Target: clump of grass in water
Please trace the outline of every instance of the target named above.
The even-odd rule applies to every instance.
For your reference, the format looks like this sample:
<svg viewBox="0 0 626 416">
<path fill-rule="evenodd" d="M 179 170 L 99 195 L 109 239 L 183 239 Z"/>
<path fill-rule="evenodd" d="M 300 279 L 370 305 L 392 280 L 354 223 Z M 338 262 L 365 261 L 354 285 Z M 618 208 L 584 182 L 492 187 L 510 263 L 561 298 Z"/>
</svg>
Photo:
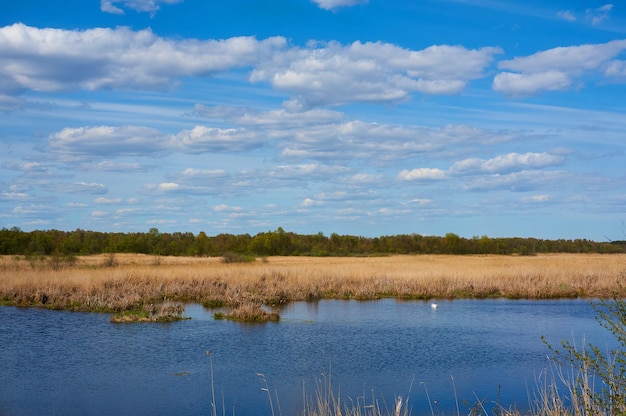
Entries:
<svg viewBox="0 0 626 416">
<path fill-rule="evenodd" d="M 153 304 L 144 305 L 142 309 L 123 311 L 116 315 L 109 320 L 114 323 L 148 322 L 171 322 L 185 319 L 182 315 L 184 311 L 184 305 L 179 303 L 164 303 L 155 305 Z"/>
<path fill-rule="evenodd" d="M 214 319 L 224 319 L 245 322 L 264 322 L 271 321 L 276 322 L 280 320 L 279 313 L 269 312 L 264 309 L 261 304 L 255 303 L 243 303 L 238 306 L 229 313 L 225 314 L 221 312 L 214 313 Z"/>
</svg>

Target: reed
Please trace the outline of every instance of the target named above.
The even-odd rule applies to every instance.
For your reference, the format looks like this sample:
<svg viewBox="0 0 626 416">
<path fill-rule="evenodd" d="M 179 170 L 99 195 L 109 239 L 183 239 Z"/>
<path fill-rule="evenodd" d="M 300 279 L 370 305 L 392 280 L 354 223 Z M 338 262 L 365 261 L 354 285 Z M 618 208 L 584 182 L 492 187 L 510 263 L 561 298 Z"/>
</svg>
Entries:
<svg viewBox="0 0 626 416">
<path fill-rule="evenodd" d="M 271 321 L 275 322 L 279 321 L 279 313 L 271 312 L 266 311 L 260 303 L 245 303 L 238 306 L 228 313 L 218 312 L 214 314 L 215 319 L 223 319 L 247 322 L 266 322 Z"/>
<path fill-rule="evenodd" d="M 184 308 L 184 304 L 165 302 L 167 303 L 156 304 L 144 304 L 141 309 L 133 310 L 128 310 L 122 311 L 110 318 L 110 322 L 117 323 L 146 322 L 172 322 L 187 319 L 183 317 Z"/>
<path fill-rule="evenodd" d="M 56 309 L 115 312 L 142 308 L 144 304 L 168 301 L 189 302 L 233 306 L 249 303 L 272 305 L 301 300 L 308 301 L 326 298 L 367 300 L 388 297 L 407 299 L 445 298 L 449 299 L 494 297 L 538 299 L 572 297 L 608 297 L 615 293 L 626 297 L 625 289 L 617 284 L 626 278 L 626 254 L 560 254 L 529 256 L 468 256 L 430 255 L 351 258 L 277 257 L 242 263 L 224 263 L 221 258 L 177 257 L 159 257 L 144 255 L 116 254 L 113 262 L 108 254 L 103 256 L 86 256 L 67 262 L 55 262 L 55 268 L 44 258 L 36 261 L 22 256 L 0 256 L 0 300 L 5 304 L 46 307 Z"/>
</svg>

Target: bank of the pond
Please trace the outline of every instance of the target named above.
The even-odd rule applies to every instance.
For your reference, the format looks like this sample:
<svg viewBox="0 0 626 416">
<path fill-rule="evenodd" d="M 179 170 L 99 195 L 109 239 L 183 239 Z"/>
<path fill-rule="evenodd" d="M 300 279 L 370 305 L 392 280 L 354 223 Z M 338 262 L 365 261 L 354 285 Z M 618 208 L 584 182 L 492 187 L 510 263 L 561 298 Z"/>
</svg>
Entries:
<svg viewBox="0 0 626 416">
<path fill-rule="evenodd" d="M 346 299 L 369 300 L 385 298 L 410 299 L 462 299 L 466 298 L 551 299 L 564 298 L 626 296 L 626 289 L 619 284 L 626 277 L 626 255 L 571 254 L 524 256 L 469 256 L 427 255 L 362 258 L 271 257 L 253 262 L 231 263 L 219 258 L 161 257 L 138 255 L 105 255 L 74 258 L 69 264 L 44 258 L 34 259 L 18 256 L 0 257 L 0 300 L 4 305 L 30 306 L 77 311 L 109 312 L 146 311 L 151 305 L 172 302 L 189 302 L 236 307 L 259 304 L 270 305 L 283 305 L 290 302 L 326 299 Z"/>
</svg>

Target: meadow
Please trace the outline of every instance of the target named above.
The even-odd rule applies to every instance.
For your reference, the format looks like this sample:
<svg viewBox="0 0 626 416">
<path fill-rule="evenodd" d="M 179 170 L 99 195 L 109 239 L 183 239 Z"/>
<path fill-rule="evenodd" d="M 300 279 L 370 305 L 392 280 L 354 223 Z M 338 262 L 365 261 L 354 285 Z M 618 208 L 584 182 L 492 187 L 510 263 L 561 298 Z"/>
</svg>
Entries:
<svg viewBox="0 0 626 416">
<path fill-rule="evenodd" d="M 626 281 L 626 254 L 543 254 L 530 256 L 474 255 L 403 255 L 376 257 L 271 257 L 228 262 L 222 257 L 171 257 L 131 254 L 106 254 L 80 257 L 40 256 L 0 256 L 0 299 L 4 304 L 84 311 L 116 312 L 137 309 L 145 305 L 163 302 L 198 302 L 210 306 L 239 306 L 245 304 L 276 305 L 294 301 L 311 301 L 330 298 L 367 300 L 388 297 L 403 299 L 516 298 L 534 299 L 625 296 L 626 290 L 620 283 Z"/>
</svg>

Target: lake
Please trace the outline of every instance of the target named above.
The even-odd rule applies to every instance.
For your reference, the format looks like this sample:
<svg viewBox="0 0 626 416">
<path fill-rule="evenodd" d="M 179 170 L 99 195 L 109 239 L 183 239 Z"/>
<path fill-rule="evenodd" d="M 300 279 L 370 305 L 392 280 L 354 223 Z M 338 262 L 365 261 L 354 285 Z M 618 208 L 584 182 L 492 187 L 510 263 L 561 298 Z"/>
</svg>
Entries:
<svg viewBox="0 0 626 416">
<path fill-rule="evenodd" d="M 185 314 L 193 319 L 165 324 L 110 324 L 109 315 L 55 311 L 32 308 L 0 307 L 0 363 L 0 415 L 208 415 L 212 412 L 212 390 L 215 394 L 217 413 L 242 416 L 267 415 L 288 415 L 303 413 L 303 396 L 313 397 L 317 383 L 331 379 L 335 392 L 345 401 L 378 401 L 379 407 L 392 409 L 395 395 L 408 398 L 415 416 L 443 411 L 456 413 L 457 401 L 463 415 L 469 413 L 463 401 L 484 400 L 486 410 L 494 409 L 495 403 L 525 409 L 540 377 L 549 366 L 550 351 L 541 341 L 542 334 L 555 346 L 562 340 L 587 341 L 604 347 L 612 336 L 596 322 L 594 311 L 588 300 L 467 300 L 439 301 L 436 310 L 428 302 L 387 299 L 366 302 L 337 300 L 292 303 L 281 309 L 279 323 L 249 324 L 213 319 L 213 312 L 196 305 L 188 305 Z"/>
</svg>

